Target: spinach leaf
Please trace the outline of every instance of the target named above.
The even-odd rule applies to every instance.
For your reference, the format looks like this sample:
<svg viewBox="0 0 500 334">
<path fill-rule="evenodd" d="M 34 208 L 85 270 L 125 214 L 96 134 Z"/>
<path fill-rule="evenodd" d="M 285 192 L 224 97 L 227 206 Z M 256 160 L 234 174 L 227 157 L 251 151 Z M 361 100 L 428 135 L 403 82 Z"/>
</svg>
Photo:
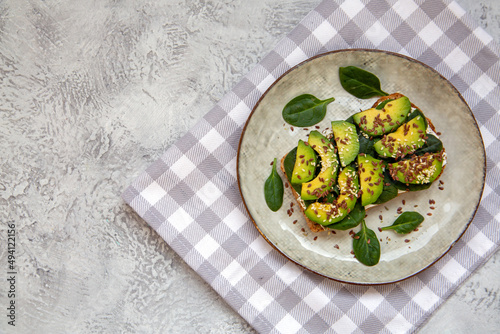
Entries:
<svg viewBox="0 0 500 334">
<path fill-rule="evenodd" d="M 361 205 L 359 201 L 358 201 L 353 209 L 346 218 L 345 218 L 339 222 L 326 226 L 327 227 L 331 229 L 343 230 L 347 230 L 355 227 L 359 225 L 360 223 L 364 218 L 366 214 L 365 208 Z"/>
<path fill-rule="evenodd" d="M 420 184 L 409 184 L 407 185 L 401 182 L 394 180 L 393 179 L 391 183 L 397 188 L 397 189 L 407 191 L 419 191 L 427 189 L 432 185 L 432 183 Z"/>
<path fill-rule="evenodd" d="M 300 194 L 302 185 L 300 184 L 293 184 L 291 183 L 292 175 L 296 159 L 297 149 L 297 147 L 296 147 L 290 151 L 286 156 L 283 163 L 285 171 L 285 173 L 290 184 L 298 194 Z"/>
<path fill-rule="evenodd" d="M 439 139 L 435 136 L 431 134 L 427 134 L 427 138 L 426 142 L 423 147 L 416 151 L 415 154 L 418 155 L 422 155 L 428 152 L 431 153 L 435 153 L 439 152 L 443 149 L 443 145 L 440 139 Z"/>
<path fill-rule="evenodd" d="M 332 192 L 326 193 L 328 194 L 324 197 L 326 202 L 329 203 L 334 203 L 336 199 L 338 196 L 338 191 L 337 186 L 335 186 L 332 188 Z"/>
<path fill-rule="evenodd" d="M 291 180 L 294 167 L 296 159 L 297 149 L 297 147 L 295 147 L 287 154 L 284 160 L 283 165 L 284 165 L 285 173 L 289 181 Z"/>
<path fill-rule="evenodd" d="M 375 232 L 367 228 L 364 220 L 362 220 L 361 225 L 361 230 L 354 236 L 353 241 L 353 246 L 354 254 L 359 262 L 365 265 L 370 266 L 374 266 L 379 262 L 380 258 L 380 244 Z"/>
<path fill-rule="evenodd" d="M 283 119 L 288 123 L 294 126 L 304 127 L 314 125 L 320 122 L 325 117 L 328 104 L 335 100 L 333 97 L 325 100 L 321 100 L 310 94 L 304 94 L 296 97 L 286 104 L 282 112 Z"/>
<path fill-rule="evenodd" d="M 282 206 L 283 200 L 284 190 L 283 183 L 276 169 L 277 160 L 275 157 L 271 174 L 268 178 L 265 183 L 264 188 L 265 199 L 268 206 L 272 211 L 276 211 Z"/>
<path fill-rule="evenodd" d="M 394 99 L 388 99 L 382 102 L 378 105 L 375 108 L 375 109 L 380 110 L 382 110 L 385 106 L 388 103 L 392 101 L 394 101 Z"/>
<path fill-rule="evenodd" d="M 342 87 L 348 92 L 358 98 L 365 99 L 375 96 L 385 96 L 389 94 L 381 90 L 380 85 L 380 80 L 373 74 L 369 72 L 354 66 L 349 66 L 345 67 L 339 67 L 339 76 Z"/>
<path fill-rule="evenodd" d="M 383 190 L 379 197 L 378 198 L 374 203 L 375 204 L 380 204 L 385 203 L 394 198 L 398 196 L 398 189 L 391 183 L 386 183 L 389 185 L 384 184 Z"/>
<path fill-rule="evenodd" d="M 425 127 L 427 130 L 428 124 L 427 120 L 425 116 L 419 109 L 416 109 L 410 113 L 407 118 L 405 122 L 405 123 L 418 116 L 420 116 L 424 119 Z"/>
<path fill-rule="evenodd" d="M 357 125 L 354 120 L 352 114 L 350 117 L 345 120 L 347 122 L 353 124 L 357 126 Z"/>
<path fill-rule="evenodd" d="M 376 152 L 374 148 L 373 148 L 375 141 L 365 137 L 360 131 L 358 136 L 359 144 L 359 153 L 364 153 L 372 156 L 376 156 Z"/>
<path fill-rule="evenodd" d="M 379 197 L 378 198 L 374 203 L 375 204 L 379 204 L 384 203 L 398 196 L 398 190 L 391 181 L 392 178 L 390 176 L 388 172 L 385 172 L 384 175 L 384 185 L 383 190 Z M 387 171 L 387 167 L 386 170 Z"/>
<path fill-rule="evenodd" d="M 408 211 L 402 213 L 391 226 L 382 227 L 381 230 L 393 230 L 400 234 L 406 234 L 411 232 L 421 224 L 424 220 L 423 216 L 417 212 L 412 211 Z"/>
</svg>

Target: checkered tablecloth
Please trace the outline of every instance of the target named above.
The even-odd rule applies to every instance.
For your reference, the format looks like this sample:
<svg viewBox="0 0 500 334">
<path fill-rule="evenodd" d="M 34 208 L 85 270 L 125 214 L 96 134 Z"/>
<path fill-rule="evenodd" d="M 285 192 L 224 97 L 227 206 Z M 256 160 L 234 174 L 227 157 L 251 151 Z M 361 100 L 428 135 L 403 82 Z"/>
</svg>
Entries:
<svg viewBox="0 0 500 334">
<path fill-rule="evenodd" d="M 263 333 L 384 332 L 401 333 L 414 331 L 460 284 L 498 248 L 500 237 L 500 91 L 500 74 L 499 47 L 485 31 L 474 22 L 456 2 L 444 0 L 325 0 L 309 14 L 207 114 L 184 136 L 133 182 L 123 194 L 125 201 L 160 234 L 163 239 L 239 313 L 257 330 Z M 290 262 L 268 245 L 248 218 L 239 193 L 236 176 L 236 157 L 240 134 L 250 112 L 263 93 L 284 72 L 308 58 L 327 51 L 350 48 L 383 49 L 410 56 L 423 62 L 437 70 L 459 90 L 471 108 L 479 124 L 487 154 L 487 173 L 486 184 L 481 204 L 471 225 L 452 250 L 434 265 L 416 276 L 398 283 L 379 286 L 362 286 L 339 283 L 313 274 Z"/>
</svg>

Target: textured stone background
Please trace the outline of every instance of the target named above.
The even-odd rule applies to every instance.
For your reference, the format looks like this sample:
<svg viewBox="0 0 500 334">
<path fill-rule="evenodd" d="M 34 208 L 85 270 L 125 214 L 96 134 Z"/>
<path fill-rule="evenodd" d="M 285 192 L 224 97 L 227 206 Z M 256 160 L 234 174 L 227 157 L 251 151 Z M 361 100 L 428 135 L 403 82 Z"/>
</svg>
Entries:
<svg viewBox="0 0 500 334">
<path fill-rule="evenodd" d="M 4 0 L 0 3 L 0 265 L 0 309 L 5 310 L 8 301 L 5 292 L 7 220 L 17 225 L 17 325 L 14 332 L 6 323 L 5 311 L 0 312 L 0 333 L 253 333 L 252 328 L 242 319 L 169 248 L 120 198 L 120 194 L 131 181 L 202 116 L 306 14 L 318 4 L 320 0 L 234 0 L 164 0 L 44 1 Z M 488 333 L 500 331 L 500 253 L 497 253 L 454 294 L 419 332 L 424 333 Z M 497 0 L 457 0 L 496 40 L 500 41 L 500 10 Z"/>
</svg>

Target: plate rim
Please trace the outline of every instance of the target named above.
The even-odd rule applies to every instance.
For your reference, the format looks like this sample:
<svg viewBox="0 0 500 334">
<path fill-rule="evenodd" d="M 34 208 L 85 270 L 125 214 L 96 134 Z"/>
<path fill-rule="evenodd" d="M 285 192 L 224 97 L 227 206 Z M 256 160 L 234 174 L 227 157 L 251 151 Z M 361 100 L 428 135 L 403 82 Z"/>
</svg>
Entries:
<svg viewBox="0 0 500 334">
<path fill-rule="evenodd" d="M 477 121 L 469 105 L 455 86 L 439 72 L 430 66 L 420 61 L 405 55 L 390 51 L 377 49 L 357 48 L 343 49 L 330 51 L 318 54 L 309 58 L 290 68 L 277 78 L 264 92 L 254 106 L 248 116 L 239 138 L 237 154 L 236 169 L 236 173 L 239 193 L 248 216 L 259 233 L 269 245 L 288 260 L 301 267 L 320 276 L 337 282 L 365 286 L 375 286 L 393 284 L 410 278 L 417 275 L 432 266 L 445 256 L 463 236 L 474 219 L 481 203 L 486 182 L 487 166 L 487 157 L 483 138 Z M 380 53 L 405 59 L 418 64 L 432 71 L 449 84 L 452 89 L 467 107 L 467 110 L 472 117 L 473 123 L 481 141 L 482 155 L 484 163 L 482 167 L 482 183 L 479 195 L 479 199 L 468 222 L 458 236 L 441 255 L 419 270 L 411 274 L 396 280 L 392 280 L 385 282 L 355 282 L 332 277 L 317 271 L 293 259 L 275 245 L 261 230 L 257 224 L 248 207 L 242 192 L 239 168 L 240 164 L 240 158 L 241 146 L 249 121 L 262 101 L 273 87 L 292 71 L 318 58 L 337 53 L 342 53 L 345 52 L 367 52 Z"/>
</svg>

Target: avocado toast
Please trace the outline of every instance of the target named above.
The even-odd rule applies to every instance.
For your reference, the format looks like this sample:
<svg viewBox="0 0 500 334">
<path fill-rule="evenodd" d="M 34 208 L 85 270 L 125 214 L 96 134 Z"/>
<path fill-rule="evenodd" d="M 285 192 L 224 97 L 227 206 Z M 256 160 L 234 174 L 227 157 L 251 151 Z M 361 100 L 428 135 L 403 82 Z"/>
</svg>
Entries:
<svg viewBox="0 0 500 334">
<path fill-rule="evenodd" d="M 332 229 L 345 230 L 356 226 L 365 215 L 365 210 L 390 200 L 407 191 L 417 191 L 427 189 L 442 173 L 446 164 L 446 154 L 432 122 L 406 97 L 398 92 L 378 99 L 371 108 L 357 113 L 344 121 L 332 121 L 332 133 L 325 134 L 315 130 L 310 132 L 307 141 L 300 140 L 297 146 L 281 159 L 281 168 L 289 183 L 310 230 L 314 232 L 328 231 Z"/>
</svg>

